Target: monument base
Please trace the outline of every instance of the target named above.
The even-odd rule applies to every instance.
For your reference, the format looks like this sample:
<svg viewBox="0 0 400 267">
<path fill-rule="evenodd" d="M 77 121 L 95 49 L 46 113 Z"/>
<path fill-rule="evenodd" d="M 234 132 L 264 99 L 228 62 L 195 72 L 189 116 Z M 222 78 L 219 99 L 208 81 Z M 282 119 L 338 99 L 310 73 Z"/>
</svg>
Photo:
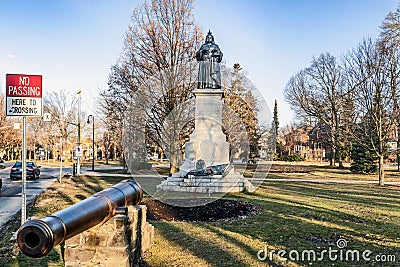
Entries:
<svg viewBox="0 0 400 267">
<path fill-rule="evenodd" d="M 179 176 L 184 177 L 188 172 L 197 168 L 196 164 L 200 160 L 204 161 L 205 166 L 211 166 L 229 164 L 230 160 L 229 156 L 230 152 L 230 145 L 226 140 L 227 138 L 225 134 L 222 130 L 222 111 L 224 90 L 218 89 L 197 89 L 193 91 L 196 98 L 195 105 L 195 126 L 194 130 L 190 135 L 190 140 L 185 145 L 185 160 L 181 166 L 179 166 L 180 172 Z"/>
<path fill-rule="evenodd" d="M 195 176 L 181 177 L 179 173 L 177 173 L 168 178 L 156 187 L 164 191 L 171 191 L 193 193 L 202 193 L 206 194 L 219 193 L 233 193 L 246 191 L 253 192 L 254 188 L 252 184 L 239 173 L 234 171 L 233 167 L 231 171 L 225 176 L 220 175 L 204 176 Z"/>
</svg>

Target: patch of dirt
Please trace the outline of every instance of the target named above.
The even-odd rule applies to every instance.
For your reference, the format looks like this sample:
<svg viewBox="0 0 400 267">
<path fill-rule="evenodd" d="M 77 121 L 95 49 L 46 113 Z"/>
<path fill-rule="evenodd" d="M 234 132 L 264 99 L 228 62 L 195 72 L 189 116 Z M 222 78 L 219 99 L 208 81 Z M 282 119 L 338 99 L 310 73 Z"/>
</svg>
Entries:
<svg viewBox="0 0 400 267">
<path fill-rule="evenodd" d="M 197 222 L 231 221 L 245 219 L 261 213 L 261 207 L 258 206 L 249 202 L 236 200 L 220 199 L 214 201 L 203 205 L 187 207 L 177 206 L 173 206 L 154 199 L 143 200 L 143 204 L 147 206 L 147 219 L 151 221 L 174 221 Z M 186 200 L 181 201 L 197 201 L 195 200 Z M 198 200 L 200 203 L 205 200 Z M 174 200 L 175 204 L 176 200 Z"/>
</svg>

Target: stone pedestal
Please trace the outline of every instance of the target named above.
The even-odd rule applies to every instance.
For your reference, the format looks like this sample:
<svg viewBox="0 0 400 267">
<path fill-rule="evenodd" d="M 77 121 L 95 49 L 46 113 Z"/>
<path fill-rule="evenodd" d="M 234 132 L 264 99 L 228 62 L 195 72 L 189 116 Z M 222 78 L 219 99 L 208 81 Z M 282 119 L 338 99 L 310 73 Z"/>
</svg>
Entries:
<svg viewBox="0 0 400 267">
<path fill-rule="evenodd" d="M 251 183 L 242 177 L 240 173 L 234 172 L 233 166 L 227 175 L 191 176 L 187 177 L 187 173 L 192 170 L 196 169 L 198 160 L 203 160 L 206 166 L 213 166 L 217 165 L 230 164 L 230 145 L 226 140 L 226 136 L 222 130 L 222 118 L 223 90 L 219 89 L 196 89 L 194 93 L 196 97 L 195 110 L 195 128 L 193 132 L 190 136 L 190 140 L 185 145 L 185 160 L 180 169 L 179 173 L 175 173 L 165 181 L 156 187 L 166 191 L 174 191 L 196 193 L 217 193 L 240 192 L 246 189 L 252 191 Z"/>
<path fill-rule="evenodd" d="M 124 266 L 139 266 L 142 258 L 142 253 L 148 249 L 153 244 L 154 236 L 154 227 L 146 221 L 146 206 L 141 205 L 137 206 L 128 206 L 128 215 L 117 215 L 102 225 L 96 226 L 88 230 L 65 241 L 65 247 L 64 256 L 65 266 L 103 266 L 107 267 Z"/>
<path fill-rule="evenodd" d="M 185 145 L 185 160 L 180 169 L 179 177 L 185 176 L 187 172 L 196 168 L 196 162 L 201 159 L 204 160 L 206 166 L 226 164 L 230 164 L 229 153 L 229 144 L 226 140 L 226 136 L 222 131 L 222 117 L 223 91 L 219 89 L 198 89 L 194 91 L 196 97 L 195 112 L 195 128 L 193 132 L 190 136 L 190 140 Z"/>
</svg>

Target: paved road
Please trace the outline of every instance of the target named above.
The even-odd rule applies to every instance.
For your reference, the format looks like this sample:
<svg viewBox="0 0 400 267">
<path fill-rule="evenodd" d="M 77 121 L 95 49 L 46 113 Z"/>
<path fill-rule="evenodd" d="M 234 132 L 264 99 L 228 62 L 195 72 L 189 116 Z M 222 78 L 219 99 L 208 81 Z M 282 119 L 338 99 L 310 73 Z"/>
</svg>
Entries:
<svg viewBox="0 0 400 267">
<path fill-rule="evenodd" d="M 0 194 L 0 227 L 8 221 L 14 215 L 21 209 L 22 203 L 22 199 L 21 194 L 22 188 L 21 181 L 14 181 L 10 180 L 9 175 L 11 167 L 13 163 L 8 162 L 4 164 L 5 168 L 0 170 L 0 178 L 2 178 L 3 183 L 3 187 Z M 31 203 L 37 195 L 41 194 L 44 190 L 50 186 L 56 181 L 59 176 L 60 171 L 59 167 L 51 167 L 43 166 L 41 169 L 40 179 L 36 180 L 28 180 L 26 188 L 27 188 L 27 204 Z M 63 168 L 62 174 L 64 174 L 67 172 L 71 173 L 73 168 Z"/>
</svg>

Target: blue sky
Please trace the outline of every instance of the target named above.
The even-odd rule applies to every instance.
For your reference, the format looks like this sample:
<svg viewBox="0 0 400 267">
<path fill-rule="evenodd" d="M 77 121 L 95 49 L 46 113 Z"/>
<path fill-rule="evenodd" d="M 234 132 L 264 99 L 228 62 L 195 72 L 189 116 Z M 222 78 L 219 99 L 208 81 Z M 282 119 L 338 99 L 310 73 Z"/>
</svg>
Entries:
<svg viewBox="0 0 400 267">
<path fill-rule="evenodd" d="M 281 125 L 289 123 L 293 117 L 290 107 L 284 102 L 283 89 L 291 76 L 308 65 L 313 57 L 325 52 L 340 56 L 356 46 L 365 37 L 376 37 L 379 33 L 379 27 L 389 11 L 394 11 L 399 2 L 391 0 L 227 0 L 196 0 L 194 13 L 196 20 L 206 33 L 210 28 L 224 55 L 224 59 L 228 65 L 239 62 L 272 109 L 275 98 L 278 102 Z M 83 105 L 89 114 L 95 110 L 95 97 L 100 89 L 106 88 L 110 66 L 115 63 L 122 48 L 122 39 L 130 19 L 130 12 L 142 1 L 124 0 L 39 0 L 35 1 L 21 0 L 0 0 L 0 88 L 4 91 L 5 73 L 43 74 L 43 90 L 55 91 L 63 89 L 75 92 L 82 89 Z"/>
</svg>

